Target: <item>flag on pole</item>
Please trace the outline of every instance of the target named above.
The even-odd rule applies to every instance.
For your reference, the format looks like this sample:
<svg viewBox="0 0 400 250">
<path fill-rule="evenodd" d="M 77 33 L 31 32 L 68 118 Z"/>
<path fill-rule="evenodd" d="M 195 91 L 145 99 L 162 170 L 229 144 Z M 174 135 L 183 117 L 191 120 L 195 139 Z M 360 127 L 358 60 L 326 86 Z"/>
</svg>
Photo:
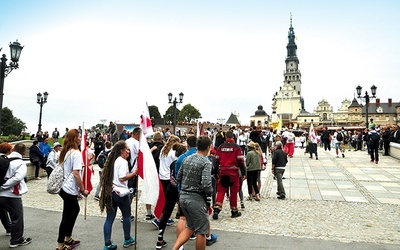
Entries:
<svg viewBox="0 0 400 250">
<path fill-rule="evenodd" d="M 155 207 L 154 209 L 154 213 L 157 218 L 160 218 L 165 202 L 164 192 L 159 177 L 154 159 L 147 142 L 146 138 L 143 133 L 141 133 L 139 143 L 139 149 L 137 165 L 138 167 L 138 174 L 143 180 L 142 190 L 140 198 L 140 202 L 146 204 L 150 204 Z"/>
<path fill-rule="evenodd" d="M 197 121 L 196 133 L 196 137 L 199 137 L 200 135 L 199 121 Z"/>
<path fill-rule="evenodd" d="M 87 157 L 87 149 L 86 144 L 88 135 L 86 133 L 84 127 L 82 127 L 82 133 L 81 138 L 82 136 L 81 145 L 81 150 L 84 167 L 83 172 L 83 185 L 87 191 L 91 192 L 93 188 L 91 181 L 92 170 L 90 168 L 89 163 Z"/>
<path fill-rule="evenodd" d="M 147 138 L 155 133 L 153 131 L 151 119 L 149 114 L 148 105 L 146 101 L 146 107 L 142 115 L 141 116 L 141 121 L 140 126 L 146 138 Z"/>
</svg>

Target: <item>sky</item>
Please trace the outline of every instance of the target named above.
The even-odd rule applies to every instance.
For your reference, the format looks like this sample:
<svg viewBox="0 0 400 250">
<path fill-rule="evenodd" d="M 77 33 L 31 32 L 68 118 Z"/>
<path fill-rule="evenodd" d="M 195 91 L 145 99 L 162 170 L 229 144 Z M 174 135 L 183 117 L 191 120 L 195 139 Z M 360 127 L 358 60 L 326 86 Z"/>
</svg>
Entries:
<svg viewBox="0 0 400 250">
<path fill-rule="evenodd" d="M 184 93 L 183 103 L 178 105 L 178 109 L 189 103 L 200 111 L 203 121 L 218 122 L 228 119 L 231 113 L 236 114 L 243 125 L 248 125 L 259 104 L 270 115 L 273 94 L 283 85 L 290 16 L 296 37 L 297 51 L 302 79 L 302 93 L 307 111 L 313 112 L 319 101 L 326 99 L 336 111 L 344 99 L 353 100 L 357 85 L 368 91 L 373 84 L 377 86 L 377 95 L 384 103 L 390 98 L 399 103 L 398 81 L 400 62 L 399 33 L 400 19 L 398 15 L 400 1 L 346 0 L 328 1 L 210 0 L 172 1 L 152 0 L 145 1 L 131 0 L 97 1 L 5 0 L 0 2 L 2 13 L 0 40 L 1 53 L 10 58 L 9 43 L 17 39 L 24 46 L 19 63 L 19 69 L 12 71 L 5 80 L 3 106 L 12 110 L 14 116 L 26 123 L 28 132 L 35 133 L 38 128 L 40 105 L 36 103 L 36 93 L 49 92 L 48 102 L 43 105 L 42 129 L 51 133 L 56 126 L 61 131 L 79 126 L 86 128 L 101 123 L 138 123 L 147 103 L 158 107 L 162 117 L 170 105 L 167 98 L 170 91 L 177 99 L 180 92 Z"/>
</svg>

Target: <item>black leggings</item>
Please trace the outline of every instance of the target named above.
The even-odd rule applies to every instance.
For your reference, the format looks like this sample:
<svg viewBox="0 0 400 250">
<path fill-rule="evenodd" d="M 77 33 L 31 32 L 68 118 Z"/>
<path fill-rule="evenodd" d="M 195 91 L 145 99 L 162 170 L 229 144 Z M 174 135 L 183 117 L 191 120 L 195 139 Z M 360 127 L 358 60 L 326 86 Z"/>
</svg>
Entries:
<svg viewBox="0 0 400 250">
<path fill-rule="evenodd" d="M 176 204 L 179 200 L 179 195 L 178 190 L 177 188 L 172 186 L 173 185 L 168 185 L 165 191 L 165 202 L 164 206 L 163 213 L 159 221 L 159 227 L 158 240 L 161 241 L 163 240 L 163 237 L 165 230 L 167 222 L 171 215 Z"/>
<path fill-rule="evenodd" d="M 62 219 L 59 228 L 59 232 L 57 242 L 60 243 L 64 243 L 65 238 L 66 236 L 68 237 L 72 236 L 73 227 L 74 227 L 76 220 L 80 210 L 80 207 L 77 199 L 77 195 L 71 195 L 67 193 L 62 189 L 61 190 L 59 194 L 63 200 L 63 206 Z"/>
<path fill-rule="evenodd" d="M 247 179 L 248 191 L 250 198 L 251 196 L 254 188 L 254 193 L 257 194 L 259 194 L 259 191 L 257 183 L 258 176 L 259 170 L 254 170 L 256 171 L 248 171 L 247 174 Z"/>
</svg>

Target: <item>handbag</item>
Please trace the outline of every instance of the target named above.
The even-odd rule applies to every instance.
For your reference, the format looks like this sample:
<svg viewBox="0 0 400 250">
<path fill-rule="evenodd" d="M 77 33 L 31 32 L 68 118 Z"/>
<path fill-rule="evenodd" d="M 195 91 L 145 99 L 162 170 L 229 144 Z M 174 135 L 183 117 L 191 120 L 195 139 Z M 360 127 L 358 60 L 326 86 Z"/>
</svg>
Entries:
<svg viewBox="0 0 400 250">
<path fill-rule="evenodd" d="M 60 191 L 62 187 L 64 179 L 64 168 L 65 158 L 63 162 L 61 164 L 57 164 L 56 166 L 51 173 L 48 179 L 47 184 L 47 192 L 51 194 L 58 194 Z"/>
</svg>

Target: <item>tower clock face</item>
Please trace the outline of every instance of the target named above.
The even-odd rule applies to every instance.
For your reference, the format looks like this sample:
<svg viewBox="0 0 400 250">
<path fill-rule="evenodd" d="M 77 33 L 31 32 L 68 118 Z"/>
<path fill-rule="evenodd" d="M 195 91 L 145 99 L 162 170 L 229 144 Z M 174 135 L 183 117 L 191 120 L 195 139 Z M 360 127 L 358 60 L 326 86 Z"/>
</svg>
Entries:
<svg viewBox="0 0 400 250">
<path fill-rule="evenodd" d="M 291 62 L 289 64 L 289 68 L 292 69 L 296 68 L 295 67 L 295 63 Z"/>
</svg>

